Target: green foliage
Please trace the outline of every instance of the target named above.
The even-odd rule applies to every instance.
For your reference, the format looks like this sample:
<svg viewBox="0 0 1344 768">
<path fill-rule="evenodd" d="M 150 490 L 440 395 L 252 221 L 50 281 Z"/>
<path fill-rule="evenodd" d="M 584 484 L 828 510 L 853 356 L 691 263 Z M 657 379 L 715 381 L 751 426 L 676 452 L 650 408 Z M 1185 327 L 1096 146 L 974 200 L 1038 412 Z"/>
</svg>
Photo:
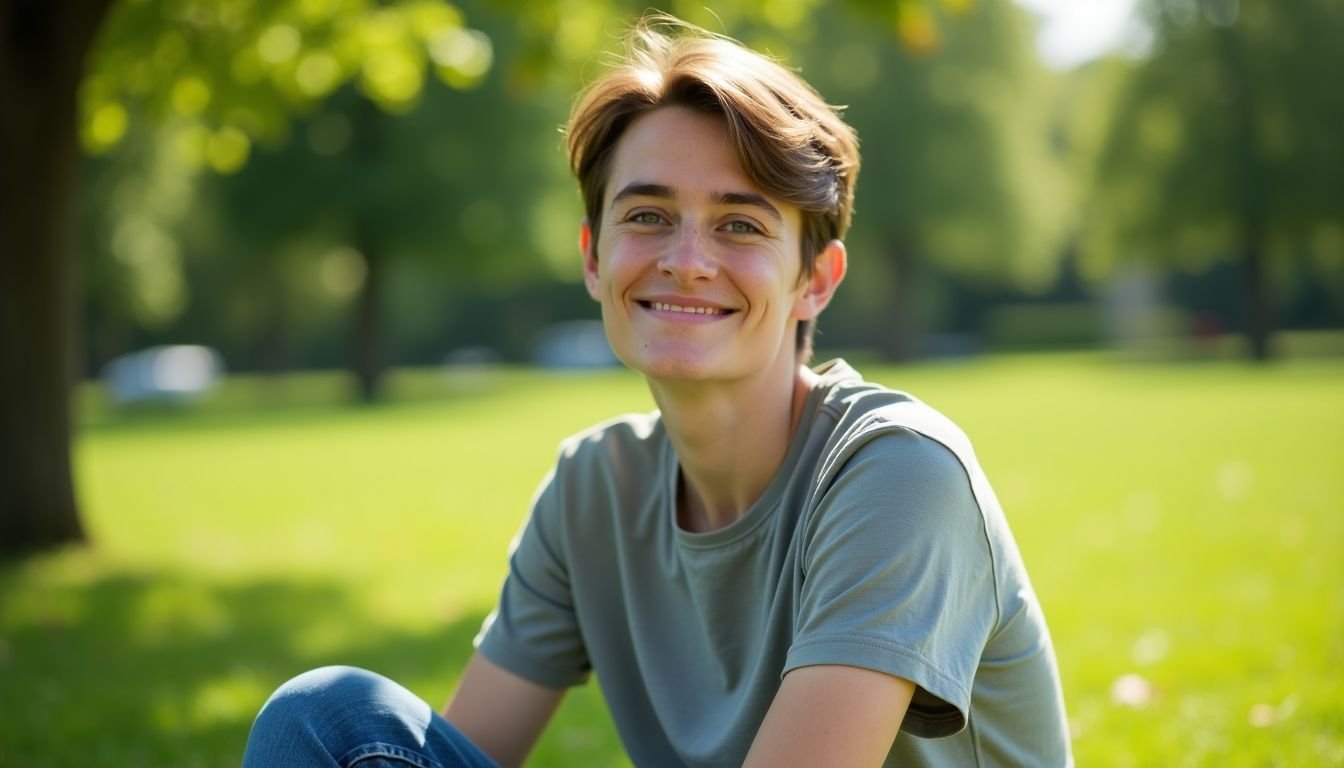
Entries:
<svg viewBox="0 0 1344 768">
<path fill-rule="evenodd" d="M 190 213 L 197 191 L 197 178 L 171 143 L 155 141 L 161 132 L 135 131 L 124 137 L 118 151 L 85 162 L 84 197 L 79 211 L 82 273 L 86 311 L 101 320 L 90 343 L 100 346 L 113 344 L 110 335 L 127 333 L 132 326 L 157 330 L 169 326 L 189 307 L 194 297 L 185 270 L 182 225 Z"/>
<path fill-rule="evenodd" d="M 302 264 L 325 256 L 336 293 L 358 281 L 340 278 L 342 248 L 352 237 L 308 221 L 349 216 L 351 206 L 314 193 L 312 184 L 326 180 L 307 167 L 309 186 L 288 196 L 264 195 L 241 216 L 251 224 L 211 221 L 217 210 L 199 212 L 197 171 L 207 168 L 222 174 L 235 174 L 246 165 L 256 143 L 276 149 L 287 144 L 295 121 L 308 117 L 347 84 L 389 114 L 407 114 L 423 102 L 427 72 L 449 87 L 466 90 L 482 83 L 493 61 L 490 38 L 466 26 L 458 8 L 439 0 L 293 0 L 289 2 L 174 0 L 125 0 L 114 6 L 89 57 L 89 72 L 80 89 L 83 144 L 89 154 L 111 158 L 91 165 L 90 203 L 84 205 L 84 257 L 90 313 L 103 322 L 94 324 L 95 348 L 114 354 L 133 328 L 156 330 L 172 326 L 204 291 L 192 292 L 193 261 L 215 261 L 215 272 L 238 270 L 235 279 L 212 285 L 213 290 L 237 285 L 234 309 L 209 307 L 245 336 L 275 336 L 286 331 L 285 308 L 297 305 L 300 317 L 322 317 L 328 301 L 294 273 L 318 272 Z M 308 126 L 308 140 L 327 156 L 342 151 L 355 131 L 347 114 L 329 112 Z M 383 197 L 357 211 L 372 219 L 397 202 Z M 234 237 L 192 242 L 213 224 Z M 270 225 L 258 225 L 270 207 Z"/>
<path fill-rule="evenodd" d="M 900 23 L 914 11 L 902 10 L 875 36 L 866 15 L 821 17 L 824 26 L 804 61 L 804 70 L 832 99 L 848 105 L 846 115 L 859 131 L 864 156 L 853 239 L 859 264 L 866 258 L 897 264 L 907 259 L 923 260 L 969 278 L 1013 284 L 1039 290 L 1055 280 L 1068 197 L 1065 181 L 1051 144 L 1053 81 L 1033 54 L 1027 17 L 1013 3 L 996 1 L 974 3 L 937 27 L 936 43 L 893 45 L 906 37 Z M 896 274 L 889 286 L 905 278 Z"/>
<path fill-rule="evenodd" d="M 504 574 L 506 549 L 560 438 L 614 412 L 652 407 L 639 378 L 622 371 L 572 376 L 506 370 L 492 377 L 424 371 L 392 377 L 392 403 L 372 409 L 346 406 L 342 379 L 324 374 L 273 380 L 236 377 L 198 409 L 111 411 L 94 389 L 83 390 L 78 447 L 81 491 L 99 547 L 38 557 L 0 570 L 0 737 L 4 762 L 38 766 L 236 766 L 250 720 L 270 690 L 296 672 L 324 663 L 354 663 L 390 674 L 436 705 L 448 696 Z M 1344 766 L 1344 695 L 1339 678 L 1344 617 L 1337 543 L 1344 537 L 1344 479 L 1335 467 L 1344 447 L 1340 362 L 1287 362 L 1266 370 L 1225 363 L 1127 367 L 1093 356 L 1020 357 L 866 370 L 870 377 L 919 395 L 966 427 L 1008 513 L 1055 636 L 1080 765 Z M 595 688 L 570 695 L 540 748 L 537 765 L 625 765 Z"/>
<path fill-rule="evenodd" d="M 488 37 L 466 27 L 457 9 L 439 0 L 401 0 L 387 4 L 366 0 L 293 0 L 286 2 L 179 0 L 125 0 L 115 6 L 90 59 L 90 72 L 81 89 L 85 147 L 98 154 L 120 142 L 134 113 L 141 111 L 157 124 L 179 122 L 177 146 L 189 163 L 228 173 L 245 164 L 252 141 L 283 139 L 292 115 L 305 113 L 347 81 L 355 81 L 362 93 L 388 111 L 407 112 L 417 104 L 429 68 L 445 83 L 462 89 L 477 84 L 490 67 L 492 51 Z"/>
</svg>

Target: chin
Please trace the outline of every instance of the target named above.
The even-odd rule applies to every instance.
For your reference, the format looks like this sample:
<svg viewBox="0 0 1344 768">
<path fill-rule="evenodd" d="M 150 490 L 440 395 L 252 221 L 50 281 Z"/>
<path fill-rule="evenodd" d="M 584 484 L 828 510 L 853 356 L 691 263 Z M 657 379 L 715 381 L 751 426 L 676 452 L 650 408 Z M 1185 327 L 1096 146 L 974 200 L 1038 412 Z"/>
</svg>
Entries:
<svg viewBox="0 0 1344 768">
<path fill-rule="evenodd" d="M 647 378 L 665 381 L 705 381 L 715 378 L 716 371 L 712 367 L 687 361 L 671 361 L 664 360 L 653 363 L 646 361 L 632 367 Z"/>
<path fill-rule="evenodd" d="M 668 381 L 705 381 L 723 377 L 725 367 L 718 361 L 699 355 L 651 354 L 638 354 L 632 355 L 618 354 L 618 358 L 628 367 L 650 379 Z"/>
</svg>

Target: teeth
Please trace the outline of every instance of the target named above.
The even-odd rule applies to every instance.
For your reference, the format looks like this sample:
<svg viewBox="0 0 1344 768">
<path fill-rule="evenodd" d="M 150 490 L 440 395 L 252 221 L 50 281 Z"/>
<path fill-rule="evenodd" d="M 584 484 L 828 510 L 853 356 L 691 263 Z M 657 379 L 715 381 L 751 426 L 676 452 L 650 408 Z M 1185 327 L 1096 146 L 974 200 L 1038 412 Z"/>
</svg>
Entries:
<svg viewBox="0 0 1344 768">
<path fill-rule="evenodd" d="M 725 313 L 725 310 L 711 307 L 686 307 L 677 305 L 658 302 L 651 302 L 652 307 L 656 310 L 694 314 L 719 315 Z"/>
</svg>

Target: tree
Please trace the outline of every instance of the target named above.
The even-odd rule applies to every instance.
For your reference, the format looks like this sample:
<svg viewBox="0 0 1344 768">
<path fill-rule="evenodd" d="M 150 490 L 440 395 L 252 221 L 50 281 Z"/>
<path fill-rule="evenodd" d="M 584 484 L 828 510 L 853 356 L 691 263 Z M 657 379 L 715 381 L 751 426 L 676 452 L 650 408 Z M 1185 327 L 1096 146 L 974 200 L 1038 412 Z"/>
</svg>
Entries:
<svg viewBox="0 0 1344 768">
<path fill-rule="evenodd" d="M 0 555 L 84 539 L 71 478 L 69 396 L 75 345 L 73 202 L 79 133 L 93 152 L 117 144 L 134 118 L 174 125 L 182 150 L 199 165 L 230 173 L 244 164 L 254 141 L 282 141 L 291 116 L 304 112 L 346 82 L 354 79 L 362 93 L 385 110 L 402 113 L 414 106 L 428 68 L 450 85 L 465 86 L 479 78 L 490 64 L 488 40 L 466 28 L 454 7 L 432 0 L 409 0 L 384 4 L 363 0 L 327 3 L 190 0 L 128 0 L 112 6 L 107 0 L 13 0 L 0 8 L 0 336 L 4 364 L 0 394 Z"/>
<path fill-rule="evenodd" d="M 1249 356 L 1260 361 L 1272 356 L 1274 277 L 1293 270 L 1319 271 L 1343 287 L 1344 152 L 1337 138 L 1344 120 L 1344 93 L 1330 75 L 1344 71 L 1344 4 L 1331 0 L 1239 4 L 1231 0 L 1154 0 L 1144 6 L 1154 46 L 1148 57 L 1125 66 L 1128 72 L 1103 145 L 1085 225 L 1083 254 L 1095 275 L 1124 260 L 1142 260 L 1193 269 L 1227 258 L 1240 263 L 1243 287 L 1243 325 Z"/>
<path fill-rule="evenodd" d="M 847 301 L 829 310 L 831 323 L 846 318 L 839 313 L 860 305 L 869 317 L 859 325 L 871 332 L 877 317 L 877 338 L 888 357 L 907 358 L 918 354 L 918 335 L 944 308 L 935 272 L 972 282 L 1035 290 L 1047 289 L 1057 275 L 1066 210 L 1063 172 L 1052 146 L 1050 99 L 1054 82 L 1033 53 L 1026 14 L 1007 0 L 973 3 L 907 4 L 892 6 L 856 1 L 860 15 L 825 19 L 802 63 L 825 94 L 849 106 L 845 114 L 860 133 L 863 156 L 853 231 L 850 236 L 852 276 Z"/>
<path fill-rule="evenodd" d="M 0 553 L 82 539 L 85 534 L 76 511 L 69 450 L 70 418 L 68 401 L 73 355 L 73 244 L 69 236 L 76 161 L 76 94 L 86 54 L 106 11 L 107 0 L 67 0 L 48 3 L 20 0 L 0 5 L 0 348 L 4 357 L 0 373 Z"/>
</svg>

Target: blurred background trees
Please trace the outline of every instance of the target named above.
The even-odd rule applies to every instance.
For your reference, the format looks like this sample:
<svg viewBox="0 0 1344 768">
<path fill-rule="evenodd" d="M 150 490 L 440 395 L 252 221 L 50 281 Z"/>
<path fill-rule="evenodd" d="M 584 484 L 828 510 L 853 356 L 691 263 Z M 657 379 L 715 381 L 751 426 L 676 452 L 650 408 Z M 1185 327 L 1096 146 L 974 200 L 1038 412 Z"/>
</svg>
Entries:
<svg viewBox="0 0 1344 768">
<path fill-rule="evenodd" d="M 1249 352 L 1257 360 L 1271 356 L 1271 334 L 1284 318 L 1304 292 L 1337 309 L 1344 304 L 1344 146 L 1339 129 L 1344 123 L 1344 92 L 1337 81 L 1344 67 L 1344 2 L 1323 0 L 1241 4 L 1235 0 L 1151 0 L 1140 7 L 1152 39 L 1143 59 L 1110 63 L 1122 81 L 1115 95 L 1083 217 L 1084 254 L 1089 271 L 1101 274 L 1120 265 L 1138 263 L 1162 271 L 1198 274 L 1231 261 L 1240 273 L 1234 303 L 1222 317 L 1203 297 L 1191 297 L 1219 325 L 1244 331 Z"/>
<path fill-rule="evenodd" d="M 0 550 L 21 548 L 80 536 L 68 462 L 68 383 L 98 374 L 116 356 L 157 343 L 199 343 L 218 349 L 233 372 L 348 367 L 354 398 L 375 401 L 387 366 L 439 364 L 454 355 L 526 362 L 543 330 L 557 322 L 598 316 L 582 290 L 575 241 L 581 206 L 567 172 L 560 131 L 573 95 L 645 4 L 615 0 L 286 0 L 134 0 L 39 3 L 17 0 L 0 11 L 0 241 L 5 253 L 0 282 L 4 470 L 0 470 Z M 663 9 L 768 51 L 801 70 L 859 129 L 864 156 L 851 249 L 851 279 L 821 324 L 820 352 L 863 351 L 898 359 L 1009 346 L 1177 341 L 1243 333 L 1253 358 L 1271 356 L 1275 329 L 1339 327 L 1344 321 L 1344 163 L 1341 153 L 1344 0 L 1242 4 L 1234 0 L 1140 0 L 1130 48 L 1070 69 L 1048 68 L 1036 52 L 1034 17 L 1011 0 L 795 1 L 672 2 Z"/>
<path fill-rule="evenodd" d="M 1246 333 L 1251 355 L 1266 356 L 1273 327 L 1338 324 L 1341 298 L 1340 143 L 1330 140 L 1342 99 L 1323 73 L 1339 72 L 1339 0 L 1240 7 L 1230 0 L 1156 1 L 1139 5 L 1140 48 L 1067 71 L 1051 70 L 1035 54 L 1032 16 L 1008 0 L 919 0 L 833 4 L 741 0 L 721 4 L 670 3 L 667 10 L 770 51 L 804 72 L 860 128 L 865 162 L 851 247 L 855 278 L 822 325 L 822 348 L 872 350 L 896 359 L 1034 339 L 1025 306 L 1059 306 L 1038 322 L 1070 325 L 1078 342 L 1106 340 L 1107 307 L 1137 279 L 1170 334 L 1209 330 Z M 371 110 L 368 51 L 346 54 L 326 92 L 304 94 L 298 72 L 320 70 L 324 46 L 340 46 L 280 18 L 256 22 L 256 40 L 280 74 L 261 94 L 208 97 L 208 107 L 192 107 L 193 78 L 113 103 L 135 111 L 115 144 L 96 143 L 101 87 L 84 86 L 87 168 L 83 247 L 87 313 L 82 370 L 91 375 L 117 354 L 154 342 L 201 341 L 220 348 L 235 371 L 350 366 L 361 397 L 376 399 L 378 375 L 388 364 L 439 364 L 454 348 L 488 348 L 508 360 L 527 360 L 540 329 L 555 321 L 596 316 L 579 289 L 573 242 L 579 202 L 566 172 L 559 131 L 575 89 L 594 72 L 642 3 L 485 0 L 460 3 L 452 19 L 473 52 L 471 76 L 419 79 Z M 403 41 L 404 72 L 427 73 L 452 58 L 432 31 Z M 167 259 L 124 234 L 129 219 L 155 219 Z M 232 99 L 267 117 L 224 120 Z M 345 7 L 315 0 L 292 7 L 308 13 Z M 246 162 L 228 159 L 228 145 L 242 136 Z M 103 67 L 115 78 L 127 65 L 112 58 Z M 426 17 L 440 3 L 409 4 Z M 1044 340 L 1069 334 L 1036 328 Z"/>
</svg>

